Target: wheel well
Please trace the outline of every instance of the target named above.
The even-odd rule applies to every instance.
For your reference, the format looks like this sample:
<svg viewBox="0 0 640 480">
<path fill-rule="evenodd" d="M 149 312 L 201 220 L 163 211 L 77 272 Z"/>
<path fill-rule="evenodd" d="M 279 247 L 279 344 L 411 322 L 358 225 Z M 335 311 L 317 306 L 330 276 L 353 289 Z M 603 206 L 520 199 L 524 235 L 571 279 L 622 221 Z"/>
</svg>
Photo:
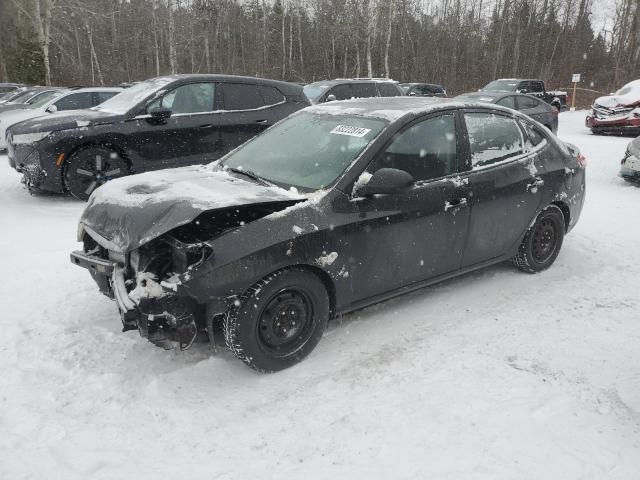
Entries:
<svg viewBox="0 0 640 480">
<path fill-rule="evenodd" d="M 564 218 L 565 224 L 565 233 L 567 232 L 569 228 L 570 218 L 570 209 L 565 203 L 557 201 L 559 202 L 553 202 L 552 204 L 558 207 L 562 212 Z"/>
<path fill-rule="evenodd" d="M 309 271 L 318 277 L 326 287 L 329 298 L 330 306 L 330 314 L 332 317 L 336 310 L 336 292 L 334 283 L 329 274 L 325 271 L 318 267 L 312 265 L 304 264 L 298 264 L 285 268 L 298 268 Z"/>
<path fill-rule="evenodd" d="M 66 165 L 69 159 L 70 158 L 79 151 L 82 150 L 93 147 L 100 147 L 110 149 L 116 151 L 120 156 L 126 162 L 129 169 L 131 170 L 132 164 L 130 160 L 122 148 L 112 143 L 106 142 L 89 142 L 77 146 L 72 149 L 65 157 L 64 165 Z"/>
</svg>

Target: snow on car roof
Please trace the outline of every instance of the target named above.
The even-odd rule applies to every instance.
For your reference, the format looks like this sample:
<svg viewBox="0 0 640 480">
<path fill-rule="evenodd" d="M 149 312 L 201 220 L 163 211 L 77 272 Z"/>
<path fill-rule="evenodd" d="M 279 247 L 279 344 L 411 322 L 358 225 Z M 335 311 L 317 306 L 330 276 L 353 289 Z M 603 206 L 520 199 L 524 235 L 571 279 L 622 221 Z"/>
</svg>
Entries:
<svg viewBox="0 0 640 480">
<path fill-rule="evenodd" d="M 405 116 L 412 115 L 417 115 L 447 108 L 459 108 L 467 106 L 475 106 L 487 108 L 487 104 L 479 102 L 464 102 L 434 97 L 375 97 L 367 98 L 329 102 L 305 108 L 303 111 L 332 115 L 354 115 L 381 119 L 393 122 Z M 491 108 L 510 111 L 499 106 L 491 105 Z"/>
</svg>

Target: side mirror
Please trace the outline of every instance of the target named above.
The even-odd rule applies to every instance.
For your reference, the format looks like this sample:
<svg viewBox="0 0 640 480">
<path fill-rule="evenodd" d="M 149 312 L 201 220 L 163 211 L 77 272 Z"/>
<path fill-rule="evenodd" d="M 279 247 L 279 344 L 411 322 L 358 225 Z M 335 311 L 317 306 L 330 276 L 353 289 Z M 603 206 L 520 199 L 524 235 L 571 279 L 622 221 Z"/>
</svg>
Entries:
<svg viewBox="0 0 640 480">
<path fill-rule="evenodd" d="M 412 185 L 414 181 L 413 177 L 408 172 L 393 168 L 381 168 L 372 175 L 367 183 L 357 186 L 354 191 L 354 196 L 359 197 L 364 197 L 379 194 L 396 194 L 401 192 Z"/>
<path fill-rule="evenodd" d="M 56 113 L 58 111 L 57 106 L 52 104 L 47 107 L 45 111 L 48 113 Z"/>
<path fill-rule="evenodd" d="M 330 94 L 326 97 L 326 101 L 328 102 L 335 101 L 337 99 L 335 95 L 334 94 Z"/>
<path fill-rule="evenodd" d="M 149 110 L 148 114 L 149 113 L 152 119 L 158 122 L 163 122 L 170 118 L 172 114 L 171 110 L 165 107 L 157 107 Z"/>
<path fill-rule="evenodd" d="M 525 88 L 517 90 L 517 93 L 527 94 L 529 91 L 528 89 Z"/>
<path fill-rule="evenodd" d="M 416 93 L 412 91 L 412 92 L 409 93 L 408 96 L 414 96 L 418 95 Z"/>
</svg>

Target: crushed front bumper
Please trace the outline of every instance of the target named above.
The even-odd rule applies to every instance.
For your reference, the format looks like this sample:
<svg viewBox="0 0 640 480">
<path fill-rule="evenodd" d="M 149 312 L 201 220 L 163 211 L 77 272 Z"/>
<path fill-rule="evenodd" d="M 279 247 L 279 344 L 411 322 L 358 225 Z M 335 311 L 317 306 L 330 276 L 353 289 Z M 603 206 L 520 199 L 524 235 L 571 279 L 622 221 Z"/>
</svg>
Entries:
<svg viewBox="0 0 640 480">
<path fill-rule="evenodd" d="M 593 110 L 591 114 L 586 117 L 585 121 L 585 125 L 589 128 L 594 131 L 605 133 L 627 133 L 632 134 L 640 132 L 640 117 L 633 113 L 628 112 L 623 114 L 609 113 L 602 112 L 601 110 Z"/>
<path fill-rule="evenodd" d="M 160 296 L 150 297 L 143 297 L 136 300 L 130 296 L 128 288 L 132 280 L 126 278 L 126 269 L 116 262 L 91 255 L 75 250 L 71 255 L 71 262 L 88 270 L 98 285 L 102 293 L 115 300 L 119 311 L 124 331 L 137 329 L 141 336 L 164 348 L 173 348 L 172 342 L 177 342 L 182 350 L 189 348 L 196 338 L 198 331 L 196 320 L 197 305 L 193 299 L 187 296 L 178 295 L 171 290 Z"/>
<path fill-rule="evenodd" d="M 623 159 L 621 165 L 620 176 L 627 179 L 636 180 L 640 180 L 640 157 L 629 153 L 627 153 Z"/>
</svg>

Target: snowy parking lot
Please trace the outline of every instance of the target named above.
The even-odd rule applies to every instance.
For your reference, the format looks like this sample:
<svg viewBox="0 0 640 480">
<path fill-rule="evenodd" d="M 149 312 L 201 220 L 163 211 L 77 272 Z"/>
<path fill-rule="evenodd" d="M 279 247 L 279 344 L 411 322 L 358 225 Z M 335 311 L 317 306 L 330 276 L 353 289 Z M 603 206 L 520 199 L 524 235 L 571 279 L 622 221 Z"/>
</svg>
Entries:
<svg viewBox="0 0 640 480">
<path fill-rule="evenodd" d="M 629 138 L 593 136 L 584 126 L 585 111 L 560 114 L 559 137 L 578 146 L 587 157 L 587 199 L 579 224 L 566 238 L 556 264 L 539 275 L 527 275 L 504 263 L 332 321 L 320 344 L 303 363 L 276 374 L 258 375 L 225 350 L 212 357 L 208 345 L 196 345 L 187 352 L 168 352 L 155 347 L 135 332 L 123 333 L 115 304 L 100 294 L 87 272 L 69 263 L 69 253 L 76 248 L 76 224 L 84 204 L 58 196 L 29 196 L 4 156 L 0 156 L 0 291 L 1 323 L 0 366 L 0 479 L 149 479 L 154 478 L 225 479 L 273 478 L 488 479 L 639 479 L 640 473 L 640 189 L 616 177 Z"/>
</svg>

